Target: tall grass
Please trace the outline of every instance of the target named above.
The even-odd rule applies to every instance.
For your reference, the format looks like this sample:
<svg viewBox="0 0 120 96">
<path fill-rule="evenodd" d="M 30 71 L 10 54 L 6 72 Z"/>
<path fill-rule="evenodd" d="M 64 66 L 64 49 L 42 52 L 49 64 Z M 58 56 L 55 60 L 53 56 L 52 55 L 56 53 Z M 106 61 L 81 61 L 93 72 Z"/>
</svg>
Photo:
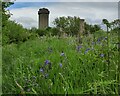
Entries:
<svg viewBox="0 0 120 96">
<path fill-rule="evenodd" d="M 3 50 L 2 54 L 3 58 L 3 63 L 2 67 L 3 71 L 3 83 L 2 87 L 3 93 L 16 93 L 39 94 L 92 94 L 117 94 L 118 92 L 117 85 L 118 87 L 118 49 L 116 44 L 113 44 L 119 41 L 116 37 L 118 35 L 115 33 L 111 33 L 109 34 L 109 38 L 106 38 L 106 33 L 102 32 L 94 34 L 95 38 L 93 40 L 93 36 L 85 37 L 83 38 L 83 42 L 80 46 L 76 41 L 76 37 L 57 38 L 59 37 L 48 37 L 44 36 L 33 40 L 29 40 L 23 43 L 19 44 L 12 44 L 3 46 Z M 110 56 L 109 58 L 110 62 L 108 65 L 107 60 L 107 55 L 109 51 Z M 109 39 L 109 48 L 108 48 L 106 39 Z"/>
</svg>

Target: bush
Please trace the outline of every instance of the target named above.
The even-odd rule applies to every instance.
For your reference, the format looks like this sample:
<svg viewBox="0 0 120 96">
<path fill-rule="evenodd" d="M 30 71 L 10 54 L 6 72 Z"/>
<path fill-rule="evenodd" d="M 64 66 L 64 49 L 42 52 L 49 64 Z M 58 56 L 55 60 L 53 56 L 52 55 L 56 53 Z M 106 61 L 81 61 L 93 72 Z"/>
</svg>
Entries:
<svg viewBox="0 0 120 96">
<path fill-rule="evenodd" d="M 23 27 L 22 25 L 18 24 L 13 21 L 7 21 L 7 23 L 3 28 L 2 37 L 3 45 L 13 43 L 18 43 L 22 41 L 23 42 L 27 40 L 28 38 L 29 36 L 30 38 L 30 34 L 28 30 L 24 28 Z"/>
<path fill-rule="evenodd" d="M 36 33 L 38 33 L 39 36 L 43 36 L 46 35 L 47 31 L 43 29 L 38 29 L 37 28 Z"/>
</svg>

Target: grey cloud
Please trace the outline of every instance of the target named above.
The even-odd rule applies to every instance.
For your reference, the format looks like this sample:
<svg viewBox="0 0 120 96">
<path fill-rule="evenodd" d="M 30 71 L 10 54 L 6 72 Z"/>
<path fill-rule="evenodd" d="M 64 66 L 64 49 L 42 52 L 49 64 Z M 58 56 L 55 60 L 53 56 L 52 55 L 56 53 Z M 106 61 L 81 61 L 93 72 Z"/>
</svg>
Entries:
<svg viewBox="0 0 120 96">
<path fill-rule="evenodd" d="M 36 26 L 37 22 L 37 21 L 32 18 L 28 17 L 20 17 L 18 18 L 14 18 L 16 22 L 20 23 L 21 24 L 25 27 L 28 28 L 32 27 L 36 27 L 37 25 Z"/>
<path fill-rule="evenodd" d="M 100 24 L 102 19 L 105 18 L 106 18 L 111 21 L 112 20 L 116 19 L 118 16 L 118 7 L 116 2 L 112 3 L 108 2 L 107 3 L 103 2 L 76 2 L 78 3 L 72 2 L 73 3 L 67 2 L 47 2 L 47 4 L 43 4 L 45 5 L 41 7 L 45 7 L 49 9 L 50 11 L 50 19 L 49 17 L 50 22 L 50 26 L 53 26 L 52 21 L 53 23 L 53 21 L 56 17 L 65 16 L 80 16 L 78 17 L 86 19 L 86 22 L 92 24 Z M 16 16 L 14 18 L 15 21 L 16 19 L 16 21 L 21 23 L 26 27 L 34 27 L 38 26 L 38 20 L 37 9 L 38 9 L 42 6 L 38 6 L 34 7 L 30 7 L 28 9 L 27 7 L 23 9 L 14 10 L 13 17 L 15 12 L 16 14 Z M 19 17 L 20 14 L 22 14 L 22 17 Z M 26 13 L 26 14 L 23 13 L 27 12 Z M 17 18 L 15 18 L 16 17 L 17 15 Z M 29 17 L 28 15 L 29 13 Z M 20 11 L 21 10 L 23 11 Z"/>
<path fill-rule="evenodd" d="M 120 0 L 73 0 L 75 1 L 71 0 L 16 0 L 16 2 L 118 2 Z"/>
<path fill-rule="evenodd" d="M 101 24 L 102 20 L 103 19 L 98 19 L 86 18 L 86 20 L 85 21 L 90 24 Z"/>
<path fill-rule="evenodd" d="M 77 7 L 75 6 L 80 7 L 91 8 L 104 9 L 109 9 L 116 10 L 116 7 L 118 10 L 118 3 L 116 2 L 48 2 L 50 6 L 51 4 L 53 7 L 53 5 L 57 7 L 61 6 L 65 6 L 62 8 L 66 8 L 69 7 L 67 8 L 72 7 Z"/>
</svg>

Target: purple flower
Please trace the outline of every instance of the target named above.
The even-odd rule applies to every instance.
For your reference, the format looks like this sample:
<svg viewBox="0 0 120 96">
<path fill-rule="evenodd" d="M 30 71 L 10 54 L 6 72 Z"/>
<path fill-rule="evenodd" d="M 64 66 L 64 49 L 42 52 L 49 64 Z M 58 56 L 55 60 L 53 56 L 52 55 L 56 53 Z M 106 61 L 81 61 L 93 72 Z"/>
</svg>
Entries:
<svg viewBox="0 0 120 96">
<path fill-rule="evenodd" d="M 104 54 L 100 54 L 101 57 L 104 57 Z"/>
<path fill-rule="evenodd" d="M 63 51 L 60 55 L 60 56 L 64 56 L 65 55 Z"/>
<path fill-rule="evenodd" d="M 101 42 L 99 41 L 102 39 L 98 38 L 97 42 Z"/>
<path fill-rule="evenodd" d="M 90 48 L 87 48 L 86 51 L 90 50 Z"/>
<path fill-rule="evenodd" d="M 62 69 L 62 63 L 61 63 L 59 65 Z"/>
<path fill-rule="evenodd" d="M 88 47 L 85 51 L 85 54 L 91 49 L 89 48 Z"/>
<path fill-rule="evenodd" d="M 107 37 L 105 37 L 104 40 L 107 40 Z"/>
<path fill-rule="evenodd" d="M 48 51 L 51 53 L 52 52 L 52 48 L 48 47 Z"/>
<path fill-rule="evenodd" d="M 45 74 L 44 76 L 46 79 L 49 75 L 50 74 Z"/>
<path fill-rule="evenodd" d="M 78 45 L 80 46 L 77 46 L 77 51 L 79 51 L 82 47 L 82 45 Z"/>
<path fill-rule="evenodd" d="M 45 65 L 50 64 L 50 62 L 51 61 L 47 60 L 45 61 Z"/>
<path fill-rule="evenodd" d="M 96 44 L 94 43 L 96 42 L 92 42 L 92 45 Z"/>
<path fill-rule="evenodd" d="M 40 68 L 40 72 L 43 72 L 44 71 L 43 68 Z"/>
</svg>

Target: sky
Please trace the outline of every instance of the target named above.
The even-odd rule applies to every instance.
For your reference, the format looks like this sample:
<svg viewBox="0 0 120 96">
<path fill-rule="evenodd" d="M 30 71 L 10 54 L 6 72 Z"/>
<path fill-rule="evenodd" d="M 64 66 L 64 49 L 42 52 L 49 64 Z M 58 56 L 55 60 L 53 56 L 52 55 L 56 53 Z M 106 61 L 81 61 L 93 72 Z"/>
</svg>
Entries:
<svg viewBox="0 0 120 96">
<path fill-rule="evenodd" d="M 49 9 L 50 12 L 49 17 L 49 26 L 52 27 L 54 26 L 53 22 L 55 18 L 63 16 L 75 16 L 79 17 L 86 20 L 84 21 L 87 22 L 89 24 L 100 24 L 102 27 L 102 19 L 107 18 L 110 22 L 118 18 L 118 0 L 109 0 L 109 2 L 105 1 L 107 2 L 94 2 L 98 0 L 91 0 L 91 2 L 85 2 L 86 0 L 83 2 L 78 2 L 78 0 L 75 0 L 73 3 L 73 0 L 69 0 L 71 2 L 67 2 L 68 0 L 57 0 L 57 2 L 54 1 L 56 0 L 50 0 L 47 2 L 48 0 L 44 0 L 44 3 L 43 0 L 31 0 L 31 2 L 26 2 L 27 0 L 19 0 L 15 1 L 13 5 L 12 5 L 8 8 L 13 15 L 12 15 L 10 19 L 16 21 L 16 22 L 21 24 L 26 28 L 30 28 L 34 27 L 38 28 L 38 11 L 39 9 L 44 7 Z M 62 2 L 65 1 L 67 1 L 66 2 Z M 104 0 L 100 0 L 102 1 Z"/>
<path fill-rule="evenodd" d="M 9 1 L 22 2 L 119 2 L 119 0 L 1 0 L 4 2 Z"/>
</svg>

